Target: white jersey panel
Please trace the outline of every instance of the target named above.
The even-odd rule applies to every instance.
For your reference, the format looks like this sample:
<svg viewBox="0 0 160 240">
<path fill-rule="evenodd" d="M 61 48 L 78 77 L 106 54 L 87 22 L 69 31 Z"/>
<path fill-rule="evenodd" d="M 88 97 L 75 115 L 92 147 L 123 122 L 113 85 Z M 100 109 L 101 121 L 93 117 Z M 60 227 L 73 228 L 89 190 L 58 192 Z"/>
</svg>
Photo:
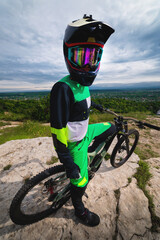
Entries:
<svg viewBox="0 0 160 240">
<path fill-rule="evenodd" d="M 86 100 L 88 108 L 92 107 L 91 106 L 91 97 L 89 96 L 90 97 L 86 98 Z"/>
<path fill-rule="evenodd" d="M 68 141 L 70 142 L 74 142 L 82 140 L 85 136 L 87 132 L 89 119 L 86 119 L 88 120 L 73 122 L 69 122 L 67 123 L 68 137 Z"/>
</svg>

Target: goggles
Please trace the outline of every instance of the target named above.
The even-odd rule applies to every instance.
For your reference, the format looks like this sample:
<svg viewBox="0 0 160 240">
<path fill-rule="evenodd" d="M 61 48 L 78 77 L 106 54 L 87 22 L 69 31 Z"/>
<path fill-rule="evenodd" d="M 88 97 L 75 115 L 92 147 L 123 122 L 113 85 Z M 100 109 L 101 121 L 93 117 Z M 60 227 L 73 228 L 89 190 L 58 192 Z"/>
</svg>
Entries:
<svg viewBox="0 0 160 240">
<path fill-rule="evenodd" d="M 103 51 L 102 47 L 98 46 L 73 46 L 68 48 L 68 59 L 71 63 L 77 67 L 84 68 L 89 64 L 90 70 L 96 70 L 96 69 L 98 66 L 102 56 Z"/>
</svg>

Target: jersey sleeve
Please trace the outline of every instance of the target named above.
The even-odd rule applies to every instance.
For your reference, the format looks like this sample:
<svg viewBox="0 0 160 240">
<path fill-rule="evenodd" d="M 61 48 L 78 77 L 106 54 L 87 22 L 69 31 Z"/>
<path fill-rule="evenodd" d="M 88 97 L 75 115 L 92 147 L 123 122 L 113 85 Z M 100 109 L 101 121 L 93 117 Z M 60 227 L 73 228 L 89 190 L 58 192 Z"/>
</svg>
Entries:
<svg viewBox="0 0 160 240">
<path fill-rule="evenodd" d="M 68 137 L 67 136 L 67 131 L 66 126 L 69 119 L 69 117 L 71 106 L 74 102 L 74 97 L 72 92 L 68 85 L 64 83 L 58 82 L 53 86 L 50 97 L 50 106 L 51 126 L 51 130 L 52 134 L 56 135 L 58 141 L 59 141 L 67 147 L 68 146 L 67 141 Z"/>
<path fill-rule="evenodd" d="M 67 139 L 68 141 L 67 130 L 67 122 L 69 121 L 70 111 L 74 102 L 74 97 L 72 92 L 69 86 L 63 82 L 57 82 L 53 87 L 51 91 L 50 98 L 50 115 L 51 131 L 53 139 L 54 146 L 60 160 L 64 165 L 69 176 L 72 171 L 76 168 L 79 167 L 74 163 L 69 151 L 68 146 Z"/>
</svg>

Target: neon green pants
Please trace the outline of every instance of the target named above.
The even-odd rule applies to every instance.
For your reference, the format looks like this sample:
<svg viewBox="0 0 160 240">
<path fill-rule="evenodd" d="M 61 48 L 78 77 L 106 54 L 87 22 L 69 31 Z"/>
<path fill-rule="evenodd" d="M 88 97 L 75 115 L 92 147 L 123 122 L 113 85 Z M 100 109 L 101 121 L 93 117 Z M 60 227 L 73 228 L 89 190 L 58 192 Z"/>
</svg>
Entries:
<svg viewBox="0 0 160 240">
<path fill-rule="evenodd" d="M 88 125 L 88 129 L 86 135 L 82 141 L 77 145 L 77 142 L 70 142 L 68 143 L 68 147 L 70 151 L 72 157 L 75 163 L 79 166 L 80 170 L 81 178 L 77 180 L 78 179 L 70 179 L 71 183 L 76 186 L 79 187 L 84 187 L 88 182 L 88 160 L 87 155 L 88 151 L 88 147 L 92 141 L 95 137 L 101 134 L 111 127 L 111 124 L 107 122 L 106 123 L 102 123 L 92 124 Z"/>
</svg>

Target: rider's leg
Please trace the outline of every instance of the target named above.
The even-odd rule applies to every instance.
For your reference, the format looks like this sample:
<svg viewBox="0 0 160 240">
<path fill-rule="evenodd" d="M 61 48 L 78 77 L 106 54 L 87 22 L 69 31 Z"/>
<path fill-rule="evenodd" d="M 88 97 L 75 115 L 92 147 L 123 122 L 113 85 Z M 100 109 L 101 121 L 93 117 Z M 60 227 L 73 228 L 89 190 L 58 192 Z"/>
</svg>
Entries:
<svg viewBox="0 0 160 240">
<path fill-rule="evenodd" d="M 88 145 L 89 145 L 87 136 L 78 144 L 76 143 L 69 143 L 68 146 L 70 150 L 71 155 L 75 163 L 79 166 L 80 170 L 81 178 L 79 179 L 70 179 L 71 183 L 71 197 L 73 205 L 75 209 L 75 215 L 85 224 L 90 226 L 94 226 L 98 225 L 100 221 L 99 216 L 85 208 L 83 203 L 82 198 L 86 189 L 88 181 L 88 157 L 87 159 Z"/>
<path fill-rule="evenodd" d="M 89 211 L 89 210 L 85 208 L 83 203 L 82 200 L 82 196 L 83 196 L 86 189 L 87 185 L 86 186 L 81 188 L 82 187 L 77 187 L 71 184 L 71 197 L 73 205 L 75 209 L 75 215 L 85 224 L 91 226 L 95 226 L 99 224 L 100 223 L 100 219 L 98 215 L 94 213 Z"/>
<path fill-rule="evenodd" d="M 111 124 L 110 128 L 109 128 L 105 130 L 100 134 L 94 137 L 93 139 L 93 143 L 90 147 L 89 145 L 88 152 L 93 152 L 99 145 L 100 144 L 105 141 L 108 137 L 113 135 L 116 130 L 115 125 Z M 96 128 L 98 128 L 98 125 L 96 125 Z"/>
<path fill-rule="evenodd" d="M 85 137 L 82 141 L 78 143 L 76 142 L 72 142 L 68 143 L 68 147 L 70 151 L 72 157 L 75 163 L 79 166 L 80 170 L 81 178 L 79 179 L 71 179 L 71 196 L 76 216 L 80 218 L 84 223 L 89 225 L 91 226 L 95 226 L 99 224 L 100 220 L 97 214 L 91 212 L 87 209 L 85 208 L 83 203 L 82 201 L 82 197 L 85 191 L 88 181 L 88 160 L 87 155 L 88 151 L 88 147 L 92 140 L 97 137 L 98 144 L 106 139 L 106 135 L 110 132 L 110 133 L 114 131 L 114 124 L 112 128 L 112 124 L 108 123 L 101 123 L 99 124 L 95 124 L 89 125 L 87 133 Z M 109 129 L 113 129 L 111 130 L 109 131 Z"/>
<path fill-rule="evenodd" d="M 87 185 L 86 186 L 81 188 L 82 187 L 73 186 L 75 185 L 71 184 L 71 197 L 73 205 L 75 209 L 75 213 L 79 214 L 83 214 L 85 210 L 84 203 L 83 205 L 82 198 L 86 189 Z"/>
<path fill-rule="evenodd" d="M 71 179 L 71 182 L 74 186 L 81 187 L 81 188 L 87 185 L 88 181 L 88 155 L 87 157 L 88 151 L 88 147 L 94 138 L 95 140 L 96 138 L 94 145 L 98 145 L 106 139 L 108 135 L 109 134 L 113 133 L 115 130 L 115 126 L 110 123 L 100 123 L 96 124 L 91 124 L 88 126 L 88 130 L 86 135 L 82 141 L 78 142 L 68 142 L 68 147 L 70 151 L 70 153 L 74 162 L 75 163 L 79 166 L 80 170 L 81 178 L 77 179 Z"/>
</svg>

